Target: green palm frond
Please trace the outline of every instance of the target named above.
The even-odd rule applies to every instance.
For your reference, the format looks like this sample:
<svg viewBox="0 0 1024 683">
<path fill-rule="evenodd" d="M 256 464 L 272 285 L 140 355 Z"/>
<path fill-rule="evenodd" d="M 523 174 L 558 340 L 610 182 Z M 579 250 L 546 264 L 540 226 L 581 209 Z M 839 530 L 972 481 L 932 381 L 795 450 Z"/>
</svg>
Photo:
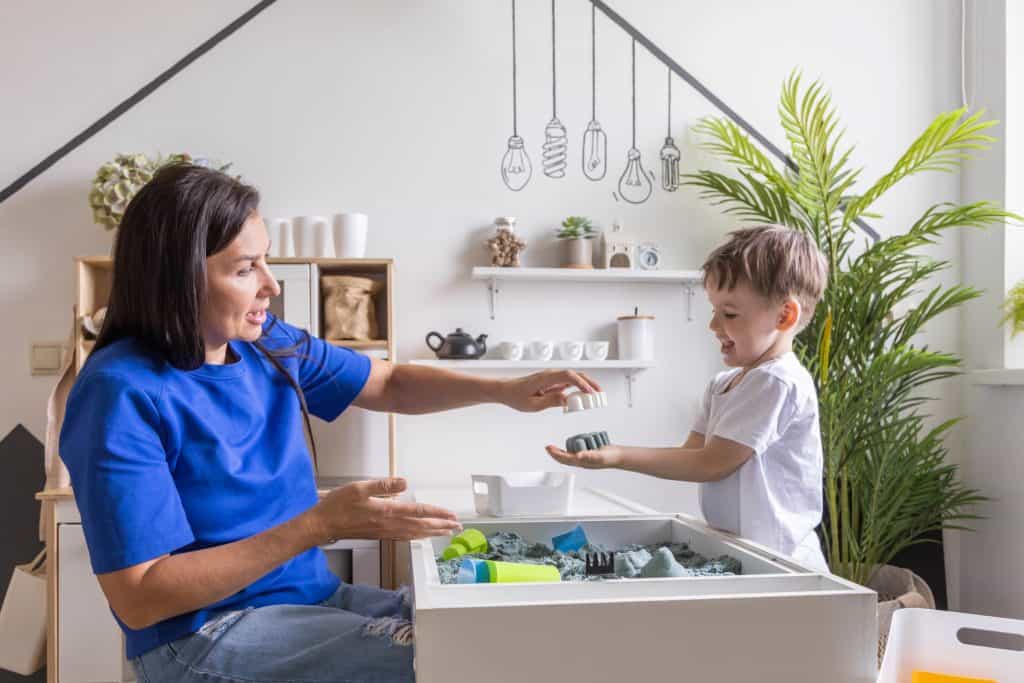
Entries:
<svg viewBox="0 0 1024 683">
<path fill-rule="evenodd" d="M 838 120 L 829 95 L 820 82 L 815 82 L 801 94 L 799 73 L 793 73 L 784 84 L 779 109 L 781 121 L 791 147 L 791 155 L 797 166 L 797 180 L 794 190 L 798 200 L 808 211 L 819 214 L 827 225 L 831 225 L 832 217 L 839 207 L 842 198 L 854 184 L 860 171 L 845 168 L 853 148 L 840 150 L 842 132 L 837 130 Z"/>
<path fill-rule="evenodd" d="M 791 212 L 789 196 L 769 186 L 758 182 L 747 171 L 739 170 L 742 180 L 719 173 L 705 170 L 685 177 L 684 184 L 700 188 L 699 197 L 709 200 L 712 205 L 723 207 L 723 213 L 738 215 L 744 220 L 773 223 L 794 226 L 794 218 Z"/>
<path fill-rule="evenodd" d="M 998 123 L 993 120 L 982 120 L 984 109 L 964 118 L 968 111 L 965 107 L 953 111 L 940 114 L 910 146 L 897 162 L 893 169 L 884 175 L 862 195 L 847 204 L 844 214 L 844 222 L 848 223 L 859 216 L 891 187 L 907 176 L 924 171 L 954 171 L 963 159 L 968 158 L 970 152 L 988 149 L 994 139 L 982 132 Z"/>
<path fill-rule="evenodd" d="M 771 183 L 776 190 L 787 193 L 792 187 L 785 176 L 777 171 L 773 163 L 749 138 L 735 123 L 727 119 L 708 118 L 701 118 L 694 127 L 694 131 L 700 135 L 706 136 L 708 140 L 700 145 L 700 147 L 735 165 L 737 169 L 759 175 Z"/>
</svg>

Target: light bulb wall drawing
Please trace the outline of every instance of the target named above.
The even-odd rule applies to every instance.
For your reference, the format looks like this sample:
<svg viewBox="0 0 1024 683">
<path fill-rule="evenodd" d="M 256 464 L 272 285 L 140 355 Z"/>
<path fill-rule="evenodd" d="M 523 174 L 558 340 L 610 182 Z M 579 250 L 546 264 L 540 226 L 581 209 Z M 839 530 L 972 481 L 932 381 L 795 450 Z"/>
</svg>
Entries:
<svg viewBox="0 0 1024 683">
<path fill-rule="evenodd" d="M 512 0 L 512 86 L 513 114 L 513 135 L 508 139 L 507 148 L 501 161 L 501 172 L 502 180 L 510 190 L 519 191 L 523 189 L 529 181 L 532 175 L 532 165 L 525 147 L 523 138 L 518 135 L 517 126 L 517 65 L 516 42 L 516 0 Z"/>
<path fill-rule="evenodd" d="M 603 179 L 607 170 L 607 138 L 598 121 L 591 120 L 584 134 L 582 160 L 584 174 L 589 179 L 595 181 Z"/>
<path fill-rule="evenodd" d="M 556 43 L 555 0 L 551 0 L 552 62 L 552 116 L 545 128 L 545 141 L 543 145 L 543 158 L 542 162 L 544 174 L 552 178 L 561 178 L 565 176 L 567 153 L 568 146 L 566 129 L 557 117 Z"/>
<path fill-rule="evenodd" d="M 510 190 L 517 191 L 522 190 L 529 181 L 532 174 L 532 165 L 525 149 L 523 139 L 514 134 L 508 141 L 507 150 L 502 160 L 501 171 L 503 180 Z"/>
<path fill-rule="evenodd" d="M 649 176 L 643 167 L 641 155 L 636 145 L 636 43 L 634 38 L 632 42 L 632 145 L 627 154 L 627 165 L 620 178 L 618 186 L 618 197 L 631 204 L 639 204 L 647 201 L 653 192 L 653 178 Z"/>
<path fill-rule="evenodd" d="M 643 203 L 651 196 L 653 189 L 653 182 L 643 167 L 640 151 L 633 147 L 627 152 L 627 165 L 620 178 L 618 188 L 618 194 L 625 201 L 635 204 Z"/>
<path fill-rule="evenodd" d="M 547 125 L 545 129 L 545 142 L 543 146 L 543 167 L 545 175 L 552 178 L 561 178 L 565 176 L 567 153 L 567 135 L 565 127 L 557 118 L 553 118 Z"/>
<path fill-rule="evenodd" d="M 596 6 L 591 3 L 592 53 L 592 117 L 584 133 L 582 148 L 582 169 L 585 176 L 594 182 L 603 179 L 607 171 L 607 137 L 596 117 Z"/>
<path fill-rule="evenodd" d="M 671 70 L 668 70 L 668 120 L 666 137 L 660 154 L 662 177 L 662 188 L 669 193 L 677 190 L 679 186 L 679 164 L 681 155 L 673 140 L 671 130 L 671 108 L 672 96 L 671 92 L 672 78 Z"/>
</svg>

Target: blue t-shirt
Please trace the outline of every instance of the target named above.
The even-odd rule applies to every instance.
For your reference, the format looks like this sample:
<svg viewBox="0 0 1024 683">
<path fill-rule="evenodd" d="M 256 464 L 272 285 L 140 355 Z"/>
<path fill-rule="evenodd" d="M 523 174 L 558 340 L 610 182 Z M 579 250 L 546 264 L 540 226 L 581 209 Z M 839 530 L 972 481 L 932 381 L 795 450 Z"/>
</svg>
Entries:
<svg viewBox="0 0 1024 683">
<path fill-rule="evenodd" d="M 70 393 L 60 440 L 60 454 L 68 467 L 94 573 L 112 572 L 159 557 L 233 542 L 259 533 L 297 516 L 318 502 L 311 457 L 305 441 L 300 402 L 290 383 L 251 342 L 229 342 L 237 361 L 223 365 L 205 365 L 193 371 L 180 371 L 133 339 L 125 338 L 92 353 Z M 337 589 L 339 581 L 329 570 L 322 550 L 316 547 L 287 561 L 238 593 L 198 611 L 184 614 L 136 631 L 118 621 L 126 636 L 126 654 L 130 659 L 199 629 L 213 611 L 276 604 L 314 604 L 326 599 Z M 299 344 L 295 354 L 278 358 L 302 389 L 310 412 L 327 421 L 337 417 L 361 391 L 370 373 L 368 357 L 305 335 L 297 329 L 268 316 L 263 343 L 269 349 L 285 349 Z"/>
</svg>

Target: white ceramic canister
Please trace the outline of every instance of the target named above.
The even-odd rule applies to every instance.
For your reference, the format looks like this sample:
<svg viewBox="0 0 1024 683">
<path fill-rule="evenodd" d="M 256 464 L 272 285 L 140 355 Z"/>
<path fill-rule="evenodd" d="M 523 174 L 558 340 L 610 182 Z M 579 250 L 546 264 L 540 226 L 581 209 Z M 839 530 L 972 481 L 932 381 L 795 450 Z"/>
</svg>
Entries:
<svg viewBox="0 0 1024 683">
<path fill-rule="evenodd" d="M 633 360 L 654 361 L 654 316 L 638 315 L 618 316 L 618 344 L 620 360 Z"/>
</svg>

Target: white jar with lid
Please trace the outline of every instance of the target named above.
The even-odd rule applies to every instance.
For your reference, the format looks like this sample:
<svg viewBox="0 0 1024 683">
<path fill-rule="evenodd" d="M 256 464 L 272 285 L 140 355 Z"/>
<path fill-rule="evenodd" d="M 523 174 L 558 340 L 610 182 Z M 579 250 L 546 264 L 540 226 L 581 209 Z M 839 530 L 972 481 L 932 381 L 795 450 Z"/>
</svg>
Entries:
<svg viewBox="0 0 1024 683">
<path fill-rule="evenodd" d="M 654 361 L 654 316 L 634 314 L 634 315 L 618 317 L 618 344 L 620 360 L 631 360 Z"/>
</svg>

